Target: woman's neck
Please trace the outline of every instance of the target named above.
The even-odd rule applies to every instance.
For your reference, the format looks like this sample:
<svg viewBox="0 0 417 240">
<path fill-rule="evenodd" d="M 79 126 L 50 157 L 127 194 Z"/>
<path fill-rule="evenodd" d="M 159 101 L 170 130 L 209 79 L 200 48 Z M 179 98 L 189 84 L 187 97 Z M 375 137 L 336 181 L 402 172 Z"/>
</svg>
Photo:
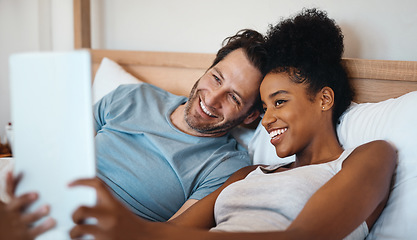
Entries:
<svg viewBox="0 0 417 240">
<path fill-rule="evenodd" d="M 298 153 L 296 153 L 296 159 L 292 166 L 293 167 L 303 166 L 306 165 L 323 163 L 335 160 L 339 157 L 343 150 L 339 143 L 335 131 L 331 132 L 325 133 L 316 136 L 314 140 L 304 149 Z"/>
</svg>

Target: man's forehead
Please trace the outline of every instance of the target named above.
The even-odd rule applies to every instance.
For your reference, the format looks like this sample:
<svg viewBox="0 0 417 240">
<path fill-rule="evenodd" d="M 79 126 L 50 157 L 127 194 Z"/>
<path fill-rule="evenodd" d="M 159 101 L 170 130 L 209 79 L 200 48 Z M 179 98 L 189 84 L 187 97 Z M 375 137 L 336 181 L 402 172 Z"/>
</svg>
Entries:
<svg viewBox="0 0 417 240">
<path fill-rule="evenodd" d="M 219 63 L 225 61 L 231 61 L 235 60 L 240 61 L 245 61 L 250 64 L 252 65 L 249 60 L 246 53 L 243 48 L 240 48 L 236 49 L 227 54 Z"/>
</svg>

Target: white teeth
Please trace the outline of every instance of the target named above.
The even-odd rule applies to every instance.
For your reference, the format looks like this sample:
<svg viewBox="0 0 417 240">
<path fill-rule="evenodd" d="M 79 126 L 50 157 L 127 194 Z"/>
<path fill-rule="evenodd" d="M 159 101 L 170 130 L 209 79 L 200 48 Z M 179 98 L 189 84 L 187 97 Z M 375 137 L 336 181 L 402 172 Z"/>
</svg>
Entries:
<svg viewBox="0 0 417 240">
<path fill-rule="evenodd" d="M 280 129 L 274 130 L 269 133 L 270 138 L 273 138 L 277 136 L 282 134 L 282 133 L 286 132 L 288 128 L 284 128 Z"/>
<path fill-rule="evenodd" d="M 202 108 L 203 112 L 210 116 L 214 116 L 213 115 L 212 113 L 208 111 L 207 107 L 203 105 L 202 101 L 200 101 L 200 107 Z"/>
</svg>

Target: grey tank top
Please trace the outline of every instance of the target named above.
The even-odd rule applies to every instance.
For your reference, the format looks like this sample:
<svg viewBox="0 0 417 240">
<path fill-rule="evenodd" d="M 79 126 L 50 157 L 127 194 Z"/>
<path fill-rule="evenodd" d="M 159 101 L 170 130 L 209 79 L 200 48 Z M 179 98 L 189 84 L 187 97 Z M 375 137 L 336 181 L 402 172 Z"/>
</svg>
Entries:
<svg viewBox="0 0 417 240">
<path fill-rule="evenodd" d="M 325 163 L 304 166 L 281 172 L 273 173 L 267 173 L 275 170 L 289 163 L 273 165 L 266 167 L 259 167 L 247 175 L 245 179 L 236 182 L 230 185 L 221 192 L 216 201 L 214 210 L 216 225 L 211 231 L 241 232 L 278 231 L 285 230 L 297 216 L 311 196 L 332 177 L 341 170 L 343 161 L 349 156 L 354 149 L 344 150 L 338 159 Z M 344 239 L 365 239 L 369 231 L 365 221 L 360 226 Z"/>
</svg>

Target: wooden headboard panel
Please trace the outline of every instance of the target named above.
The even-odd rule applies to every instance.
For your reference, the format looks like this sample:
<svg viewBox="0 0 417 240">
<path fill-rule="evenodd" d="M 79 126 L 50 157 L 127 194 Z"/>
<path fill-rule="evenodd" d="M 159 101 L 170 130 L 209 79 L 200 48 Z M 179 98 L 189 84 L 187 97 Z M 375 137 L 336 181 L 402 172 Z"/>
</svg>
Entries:
<svg viewBox="0 0 417 240">
<path fill-rule="evenodd" d="M 342 59 L 356 93 L 355 102 L 378 102 L 390 98 L 397 97 L 409 92 L 417 90 L 417 62 L 413 61 L 400 61 L 378 60 L 352 59 Z"/>
<path fill-rule="evenodd" d="M 92 55 L 93 67 L 95 73 L 103 57 L 107 57 L 119 63 L 123 68 L 142 81 L 150 83 L 167 90 L 175 94 L 187 96 L 192 86 L 211 64 L 214 58 L 215 54 L 189 53 L 160 52 L 106 50 L 90 50 Z M 362 59 L 342 59 L 356 93 L 355 102 L 376 102 L 390 98 L 399 96 L 409 92 L 417 90 L 417 62 L 411 61 L 366 60 Z"/>
<path fill-rule="evenodd" d="M 103 57 L 111 59 L 119 64 L 127 71 L 142 81 L 153 84 L 166 90 L 178 95 L 188 96 L 189 93 L 193 85 L 204 73 L 211 64 L 215 56 L 214 54 L 185 53 L 163 52 L 129 51 L 111 50 L 91 50 L 93 70 L 94 74 L 97 70 Z"/>
<path fill-rule="evenodd" d="M 93 63 L 93 72 L 95 73 L 103 57 L 107 57 L 117 62 L 126 70 L 143 81 L 150 83 L 167 90 L 175 94 L 187 96 L 194 83 L 204 72 L 211 64 L 214 58 L 215 54 L 193 53 L 158 52 L 136 51 L 104 50 L 91 49 L 90 16 L 90 5 L 89 0 L 74 0 L 74 34 L 75 38 L 74 43 L 76 49 L 83 48 L 90 49 Z M 399 96 L 409 92 L 417 90 L 417 62 L 408 61 L 371 60 L 359 59 L 342 59 L 356 93 L 355 102 L 376 102 L 390 98 Z"/>
</svg>

